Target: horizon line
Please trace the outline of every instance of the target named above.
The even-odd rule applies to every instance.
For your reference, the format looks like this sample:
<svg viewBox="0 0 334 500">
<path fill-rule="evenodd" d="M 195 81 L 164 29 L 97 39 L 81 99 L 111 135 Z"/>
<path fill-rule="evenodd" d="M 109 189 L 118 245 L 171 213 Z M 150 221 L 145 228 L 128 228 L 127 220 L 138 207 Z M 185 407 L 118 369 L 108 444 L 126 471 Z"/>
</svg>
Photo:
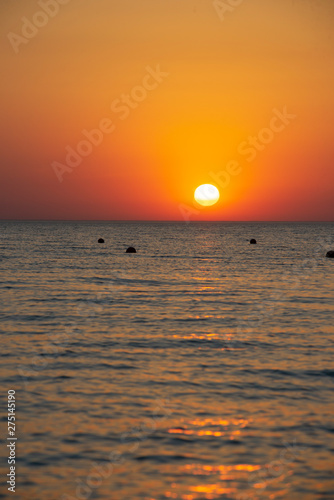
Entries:
<svg viewBox="0 0 334 500">
<path fill-rule="evenodd" d="M 123 223 L 132 222 L 141 223 L 160 223 L 158 222 L 167 223 L 184 223 L 186 224 L 199 222 L 204 223 L 273 223 L 333 223 L 334 220 L 197 220 L 185 221 L 187 220 L 156 219 L 150 220 L 152 219 L 1 219 L 0 217 L 0 222 L 116 222 Z"/>
</svg>

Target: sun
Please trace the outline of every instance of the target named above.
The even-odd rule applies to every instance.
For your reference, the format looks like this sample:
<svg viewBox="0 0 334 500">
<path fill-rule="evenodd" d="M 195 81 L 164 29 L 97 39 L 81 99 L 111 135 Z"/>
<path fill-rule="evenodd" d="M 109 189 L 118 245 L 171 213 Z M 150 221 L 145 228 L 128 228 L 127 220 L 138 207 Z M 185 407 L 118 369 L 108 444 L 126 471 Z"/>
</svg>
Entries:
<svg viewBox="0 0 334 500">
<path fill-rule="evenodd" d="M 196 202 L 203 206 L 211 206 L 217 203 L 220 197 L 220 195 L 219 191 L 214 185 L 208 184 L 204 184 L 196 188 L 194 195 Z"/>
</svg>

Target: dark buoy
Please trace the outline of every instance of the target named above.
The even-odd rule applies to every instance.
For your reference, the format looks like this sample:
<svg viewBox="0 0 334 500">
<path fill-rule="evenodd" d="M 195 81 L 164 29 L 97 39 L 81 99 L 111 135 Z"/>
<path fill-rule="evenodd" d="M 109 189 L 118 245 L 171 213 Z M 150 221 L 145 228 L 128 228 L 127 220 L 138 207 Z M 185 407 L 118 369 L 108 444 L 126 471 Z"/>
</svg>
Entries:
<svg viewBox="0 0 334 500">
<path fill-rule="evenodd" d="M 133 247 L 129 247 L 126 251 L 126 253 L 136 253 L 136 249 Z"/>
<path fill-rule="evenodd" d="M 250 244 L 257 244 L 257 243 L 256 239 L 251 239 L 250 242 Z"/>
<path fill-rule="evenodd" d="M 103 242 L 104 244 L 104 239 L 102 238 L 101 237 L 98 241 L 98 243 L 102 244 Z"/>
<path fill-rule="evenodd" d="M 334 258 L 334 251 L 328 251 L 326 255 L 327 258 Z"/>
</svg>

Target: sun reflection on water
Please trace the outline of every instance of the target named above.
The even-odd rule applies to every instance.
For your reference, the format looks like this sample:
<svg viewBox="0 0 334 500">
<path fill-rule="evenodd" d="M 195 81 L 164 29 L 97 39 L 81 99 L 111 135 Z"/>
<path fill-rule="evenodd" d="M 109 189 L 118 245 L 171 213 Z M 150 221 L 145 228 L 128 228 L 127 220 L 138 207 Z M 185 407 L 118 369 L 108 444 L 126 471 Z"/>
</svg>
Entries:
<svg viewBox="0 0 334 500">
<path fill-rule="evenodd" d="M 197 419 L 193 420 L 181 427 L 176 427 L 168 429 L 168 434 L 178 434 L 202 436 L 207 436 L 220 437 L 227 436 L 230 440 L 234 440 L 237 436 L 239 439 L 242 433 L 241 429 L 245 429 L 250 422 L 251 421 L 243 419 L 234 419 L 230 420 L 216 419 Z M 206 426 L 206 430 L 202 428 Z"/>
<path fill-rule="evenodd" d="M 213 464 L 189 463 L 179 467 L 177 476 L 182 477 L 182 483 L 172 483 L 170 489 L 165 492 L 165 497 L 177 500 L 215 500 L 223 498 L 237 500 L 260 500 L 269 499 L 273 500 L 282 496 L 286 492 L 282 488 L 282 483 L 288 474 L 293 471 L 286 471 L 277 478 L 268 473 L 268 467 L 262 464 L 238 463 Z M 242 439 L 243 434 L 251 424 L 252 420 L 240 417 L 231 419 L 223 418 L 196 418 L 185 423 L 179 427 L 172 427 L 168 429 L 168 434 L 175 435 L 192 436 L 202 438 L 223 438 L 227 440 Z M 200 482 L 193 484 L 194 480 L 200 477 L 204 478 Z"/>
</svg>

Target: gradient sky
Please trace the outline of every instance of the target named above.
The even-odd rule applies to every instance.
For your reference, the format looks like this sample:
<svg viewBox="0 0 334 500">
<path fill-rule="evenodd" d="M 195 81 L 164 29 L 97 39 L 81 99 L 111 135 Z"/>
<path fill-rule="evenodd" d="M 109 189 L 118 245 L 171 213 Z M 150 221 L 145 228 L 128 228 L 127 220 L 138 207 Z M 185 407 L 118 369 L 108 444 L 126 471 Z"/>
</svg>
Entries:
<svg viewBox="0 0 334 500">
<path fill-rule="evenodd" d="M 220 9 L 210 0 L 65 0 L 58 7 L 53 0 L 15 0 L 1 3 L 1 146 L 0 219 L 21 219 L 185 220 L 328 220 L 333 220 L 334 156 L 333 128 L 334 118 L 334 45 L 333 40 L 334 2 L 330 0 L 245 0 L 237 7 L 224 11 L 222 0 Z M 102 123 L 106 129 L 101 144 L 91 146 L 91 151 L 74 169 L 66 164 L 67 147 L 75 149 L 84 138 L 83 130 L 94 130 Z M 221 199 L 215 207 L 201 208 L 193 201 L 194 188 L 203 183 L 213 183 L 220 189 Z M 296 116 L 287 124 L 272 119 L 286 107 L 288 114 Z M 246 144 L 259 134 L 267 143 L 257 142 L 255 147 Z M 42 2 L 48 3 L 49 14 L 40 15 Z M 275 132 L 262 131 L 274 123 Z M 158 66 L 163 76 L 152 77 Z M 59 164 L 68 170 L 59 175 Z M 42 25 L 36 29 L 27 20 Z M 119 102 L 132 95 L 127 104 Z M 139 88 L 144 83 L 150 90 Z"/>
</svg>

